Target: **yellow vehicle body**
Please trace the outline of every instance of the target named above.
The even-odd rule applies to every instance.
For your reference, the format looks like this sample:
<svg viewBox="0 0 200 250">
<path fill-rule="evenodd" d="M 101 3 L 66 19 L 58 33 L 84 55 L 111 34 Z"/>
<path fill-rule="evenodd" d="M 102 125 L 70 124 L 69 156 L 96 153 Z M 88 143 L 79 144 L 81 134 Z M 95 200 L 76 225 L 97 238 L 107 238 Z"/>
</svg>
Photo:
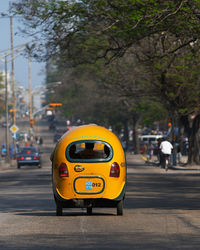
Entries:
<svg viewBox="0 0 200 250">
<path fill-rule="evenodd" d="M 72 129 L 65 133 L 58 142 L 51 157 L 52 163 L 52 171 L 53 191 L 56 204 L 56 209 L 57 215 L 62 215 L 62 208 L 73 207 L 87 208 L 87 213 L 91 215 L 93 207 L 116 207 L 118 216 L 123 214 L 123 200 L 125 196 L 126 176 L 126 164 L 124 152 L 121 143 L 115 134 L 103 127 L 95 125 L 83 125 Z M 88 149 L 91 145 L 94 149 Z"/>
</svg>

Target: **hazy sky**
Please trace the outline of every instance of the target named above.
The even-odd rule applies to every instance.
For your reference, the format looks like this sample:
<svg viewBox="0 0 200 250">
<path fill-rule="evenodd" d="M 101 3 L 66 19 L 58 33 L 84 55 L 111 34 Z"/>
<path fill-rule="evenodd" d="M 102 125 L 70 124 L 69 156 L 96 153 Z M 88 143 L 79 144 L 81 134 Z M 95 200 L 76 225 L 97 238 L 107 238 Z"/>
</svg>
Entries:
<svg viewBox="0 0 200 250">
<path fill-rule="evenodd" d="M 15 78 L 18 83 L 26 88 L 28 88 L 28 60 L 25 58 L 21 56 L 17 57 L 16 57 L 14 65 L 15 67 Z M 32 89 L 36 86 L 44 84 L 45 74 L 45 64 L 43 63 L 31 62 L 31 77 Z M 10 23 L 9 18 L 0 18 L 0 51 L 11 48 L 10 47 Z M 29 39 L 28 37 L 24 38 L 18 34 L 17 35 L 18 29 L 18 27 L 22 25 L 17 18 L 13 18 L 13 22 L 14 46 L 16 46 L 27 42 L 31 40 L 31 36 Z M 5 12 L 8 10 L 10 0 L 0 0 L 0 13 Z M 0 70 L 4 70 L 4 64 L 1 60 L 0 63 Z M 9 71 L 11 71 L 11 63 L 9 63 L 8 68 Z M 11 1 L 14 2 L 16 1 Z"/>
</svg>

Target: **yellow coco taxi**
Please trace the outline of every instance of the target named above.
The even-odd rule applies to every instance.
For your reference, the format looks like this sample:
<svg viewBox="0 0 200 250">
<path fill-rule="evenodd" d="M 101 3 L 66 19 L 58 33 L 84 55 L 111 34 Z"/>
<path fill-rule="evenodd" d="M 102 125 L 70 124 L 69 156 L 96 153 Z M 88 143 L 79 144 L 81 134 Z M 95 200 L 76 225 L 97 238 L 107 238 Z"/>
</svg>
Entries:
<svg viewBox="0 0 200 250">
<path fill-rule="evenodd" d="M 123 202 L 125 195 L 126 173 L 126 165 L 124 152 L 120 142 L 116 135 L 107 129 L 103 127 L 95 125 L 83 125 L 72 129 L 65 133 L 58 142 L 51 156 L 52 164 L 52 169 L 53 191 L 56 204 L 56 214 L 61 217 L 63 208 L 70 208 L 74 207 L 87 208 L 87 214 L 91 214 L 93 207 L 117 207 L 117 215 L 123 215 Z"/>
</svg>

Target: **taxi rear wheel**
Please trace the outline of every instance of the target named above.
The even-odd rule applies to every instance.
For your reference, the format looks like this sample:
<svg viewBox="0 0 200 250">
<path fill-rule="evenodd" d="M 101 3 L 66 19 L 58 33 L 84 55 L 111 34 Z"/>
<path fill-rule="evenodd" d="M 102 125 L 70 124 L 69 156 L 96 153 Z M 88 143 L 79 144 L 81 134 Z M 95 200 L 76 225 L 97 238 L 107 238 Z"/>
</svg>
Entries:
<svg viewBox="0 0 200 250">
<path fill-rule="evenodd" d="M 123 200 L 122 200 L 118 202 L 117 205 L 117 215 L 123 215 Z"/>
<path fill-rule="evenodd" d="M 87 214 L 90 215 L 92 214 L 92 207 L 87 207 Z"/>
<path fill-rule="evenodd" d="M 61 204 L 57 203 L 56 206 L 56 215 L 58 216 L 62 216 L 62 211 L 63 209 Z"/>
</svg>

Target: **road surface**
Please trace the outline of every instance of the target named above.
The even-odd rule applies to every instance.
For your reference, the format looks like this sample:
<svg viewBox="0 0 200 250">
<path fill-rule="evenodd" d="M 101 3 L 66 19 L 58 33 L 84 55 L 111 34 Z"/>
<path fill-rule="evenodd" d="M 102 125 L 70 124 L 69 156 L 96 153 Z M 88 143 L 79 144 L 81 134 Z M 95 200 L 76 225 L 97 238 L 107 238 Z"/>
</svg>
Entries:
<svg viewBox="0 0 200 250">
<path fill-rule="evenodd" d="M 28 250 L 79 249 L 200 249 L 200 170 L 197 168 L 171 170 L 167 172 L 157 167 L 145 165 L 139 156 L 131 155 L 127 155 L 128 169 L 128 179 L 126 196 L 123 216 L 116 216 L 116 209 L 112 208 L 100 208 L 93 209 L 93 214 L 89 217 L 83 209 L 64 209 L 64 213 L 62 217 L 56 217 L 55 212 L 55 205 L 52 193 L 51 176 L 51 166 L 49 158 L 50 153 L 53 148 L 53 133 L 48 132 L 48 125 L 46 121 L 41 121 L 37 123 L 36 133 L 42 135 L 44 142 L 42 149 L 43 165 L 41 169 L 33 167 L 23 167 L 18 170 L 13 162 L 11 167 L 0 167 L 0 250 L 12 249 L 19 250 L 24 249 Z"/>
</svg>

